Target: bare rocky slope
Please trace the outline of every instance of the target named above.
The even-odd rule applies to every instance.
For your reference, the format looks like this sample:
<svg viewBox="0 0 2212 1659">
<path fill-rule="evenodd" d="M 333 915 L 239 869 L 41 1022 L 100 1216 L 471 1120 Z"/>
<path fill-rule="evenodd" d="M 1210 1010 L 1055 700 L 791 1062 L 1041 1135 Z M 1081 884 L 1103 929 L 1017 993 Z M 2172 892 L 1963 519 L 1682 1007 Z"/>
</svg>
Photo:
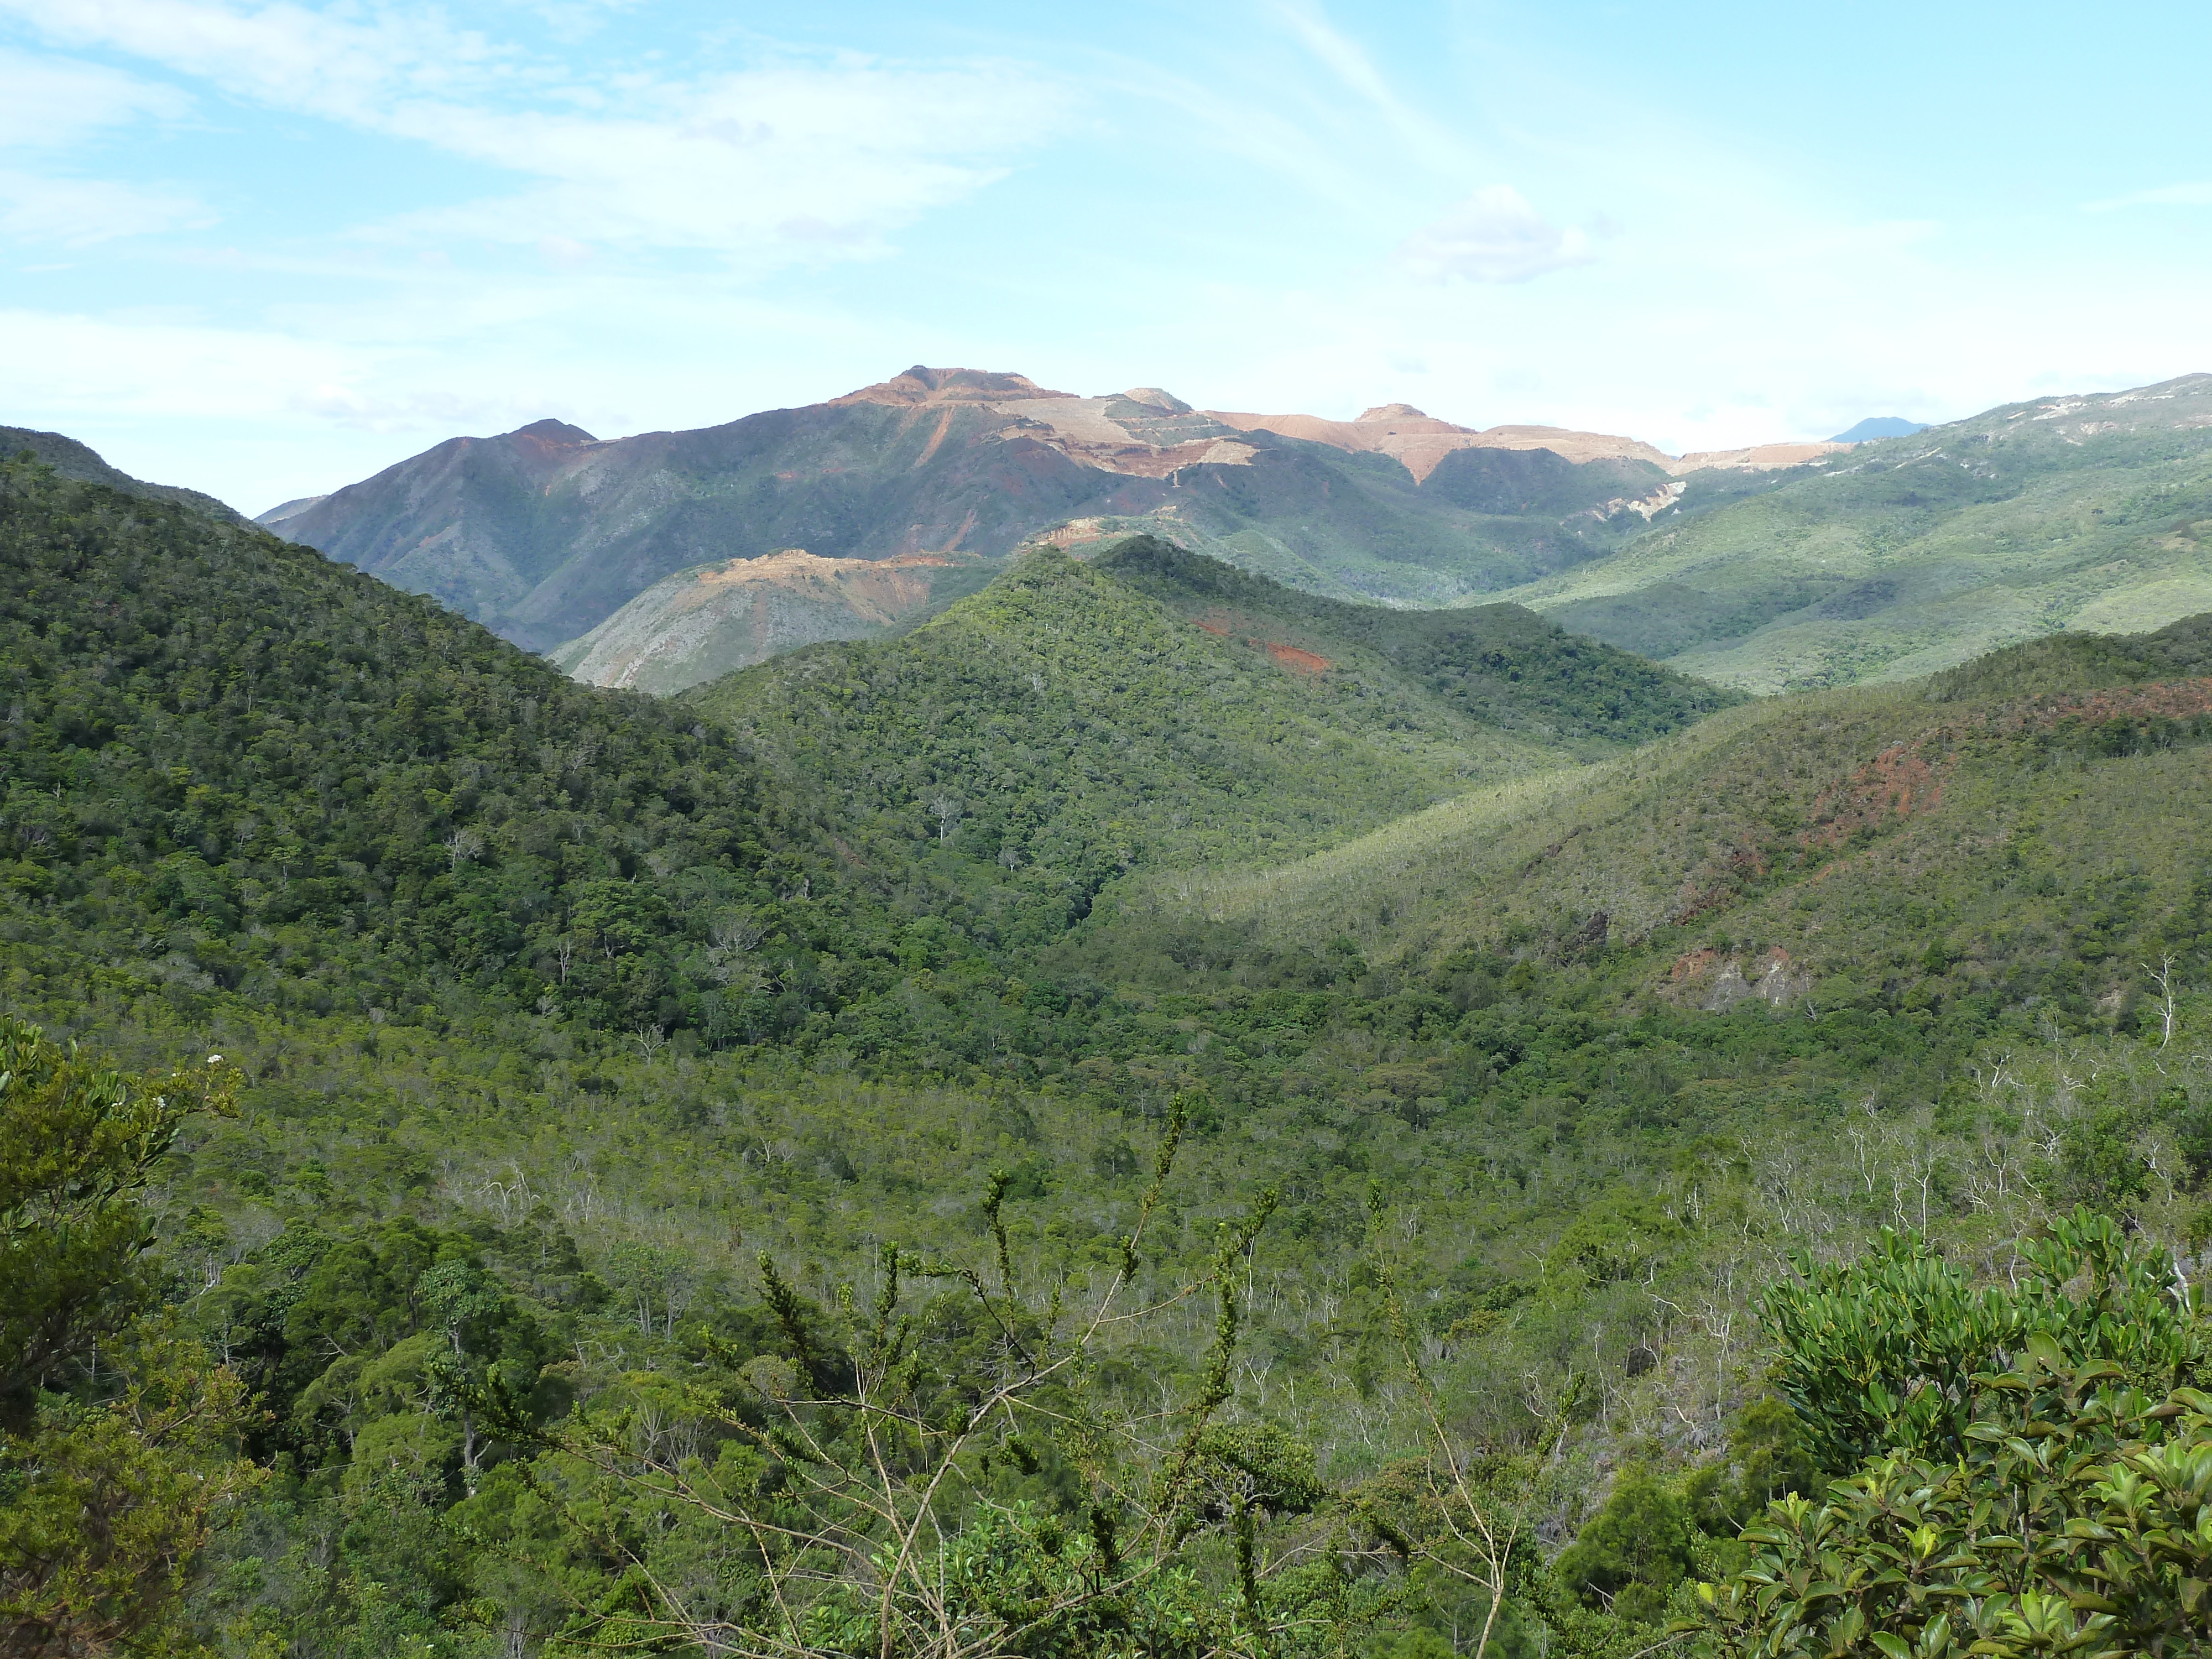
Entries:
<svg viewBox="0 0 2212 1659">
<path fill-rule="evenodd" d="M 653 585 L 586 635 L 550 653 L 556 665 L 586 684 L 668 695 L 809 643 L 874 637 L 973 592 L 1002 567 L 996 562 L 959 553 L 915 553 L 878 560 L 824 558 L 796 548 L 753 559 L 732 559 L 679 573 Z"/>
</svg>

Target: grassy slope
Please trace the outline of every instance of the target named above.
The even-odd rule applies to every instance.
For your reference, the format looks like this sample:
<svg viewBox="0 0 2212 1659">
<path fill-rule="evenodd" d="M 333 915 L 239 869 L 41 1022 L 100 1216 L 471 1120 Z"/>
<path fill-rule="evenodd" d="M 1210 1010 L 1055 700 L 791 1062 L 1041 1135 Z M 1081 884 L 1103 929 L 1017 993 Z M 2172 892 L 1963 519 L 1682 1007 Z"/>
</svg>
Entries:
<svg viewBox="0 0 2212 1659">
<path fill-rule="evenodd" d="M 1864 446 L 1844 466 L 1808 470 L 1701 517 L 1667 518 L 1619 553 L 1507 592 L 1562 623 L 1700 675 L 1760 693 L 1915 677 L 2008 644 L 2069 628 L 2117 632 L 2151 628 L 2212 606 L 2204 541 L 2212 512 L 2212 377 L 2195 376 L 2136 394 L 2007 407 L 1922 434 Z"/>
<path fill-rule="evenodd" d="M 1729 960 L 1756 976 L 1778 946 L 1817 1007 L 1870 1002 L 1974 1005 L 1990 1016 L 2055 999 L 2073 1019 L 2141 988 L 2138 960 L 2172 943 L 2203 953 L 2203 872 L 2212 859 L 2212 790 L 2202 747 L 2212 727 L 2212 626 L 2199 617 L 2150 635 L 2109 641 L 2074 635 L 2014 648 L 1930 681 L 1759 702 L 1615 760 L 1471 793 L 1304 861 L 1273 871 L 1164 881 L 1131 890 L 1089 946 L 1107 960 L 1161 957 L 1164 918 L 1193 914 L 1264 949 L 1312 948 L 1343 934 L 1372 960 L 1426 969 L 1468 947 L 1589 963 L 1628 1003 L 1708 1001 Z M 1603 911 L 1605 951 L 1589 951 L 1593 914 Z"/>
</svg>

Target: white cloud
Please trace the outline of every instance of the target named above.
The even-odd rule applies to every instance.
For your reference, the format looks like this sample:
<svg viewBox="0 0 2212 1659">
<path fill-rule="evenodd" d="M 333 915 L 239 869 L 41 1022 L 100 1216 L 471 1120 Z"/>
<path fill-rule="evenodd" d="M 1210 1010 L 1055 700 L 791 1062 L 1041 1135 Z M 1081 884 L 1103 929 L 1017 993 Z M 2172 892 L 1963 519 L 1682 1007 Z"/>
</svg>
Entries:
<svg viewBox="0 0 2212 1659">
<path fill-rule="evenodd" d="M 215 217 L 200 202 L 187 195 L 143 190 L 127 185 L 97 179 L 42 177 L 0 169 L 0 236 L 18 242 L 81 246 L 130 235 L 146 234 L 212 222 Z"/>
<path fill-rule="evenodd" d="M 991 61 L 924 66 L 848 54 L 783 59 L 739 73 L 685 77 L 635 72 L 576 75 L 428 15 L 386 9 L 359 15 L 281 3 L 256 7 L 182 0 L 0 0 L 54 38 L 125 51 L 209 80 L 240 97 L 422 143 L 537 182 L 512 193 L 406 216 L 379 228 L 385 236 L 467 234 L 526 247 L 612 244 L 721 252 L 756 263 L 872 256 L 890 231 L 988 185 L 1063 119 L 1070 93 L 1028 66 Z"/>
<path fill-rule="evenodd" d="M 1578 229 L 1553 226 L 1512 186 L 1500 185 L 1480 189 L 1405 240 L 1395 252 L 1395 261 L 1413 275 L 1429 282 L 1521 283 L 1554 270 L 1589 263 L 1594 258 L 1587 234 Z"/>
<path fill-rule="evenodd" d="M 10 308 L 0 311 L 0 336 L 9 349 L 0 362 L 0 404 L 58 421 L 78 416 L 153 415 L 185 418 L 254 416 L 285 406 L 305 388 L 344 382 L 362 374 L 372 360 L 360 350 L 260 331 L 208 327 L 153 319 L 108 319 Z"/>
<path fill-rule="evenodd" d="M 0 48 L 0 148 L 58 149 L 74 144 L 102 128 L 125 125 L 143 118 L 176 118 L 190 110 L 190 100 L 178 89 L 146 82 L 104 66 Z"/>
<path fill-rule="evenodd" d="M 2212 206 L 2212 181 L 2197 181 L 2147 189 L 2086 204 L 2089 211 L 2106 211 L 2132 207 L 2172 205 L 2195 206 Z"/>
</svg>

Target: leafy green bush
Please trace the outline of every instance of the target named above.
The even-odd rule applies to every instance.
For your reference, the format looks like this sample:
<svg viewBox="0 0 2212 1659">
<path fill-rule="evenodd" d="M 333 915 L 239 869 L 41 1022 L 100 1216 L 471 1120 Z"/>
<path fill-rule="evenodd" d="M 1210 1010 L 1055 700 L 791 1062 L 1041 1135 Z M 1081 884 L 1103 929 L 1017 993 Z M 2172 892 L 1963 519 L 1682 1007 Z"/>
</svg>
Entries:
<svg viewBox="0 0 2212 1659">
<path fill-rule="evenodd" d="M 1874 1250 L 1856 1261 L 1816 1267 L 1801 1255 L 1796 1262 L 1802 1282 L 1775 1286 L 1760 1302 L 1759 1315 L 1781 1350 L 1774 1382 L 1803 1423 L 1810 1445 L 1831 1472 L 1844 1473 L 1879 1450 L 1949 1458 L 1965 1451 L 1984 1375 L 2011 1367 L 2039 1340 L 2071 1364 L 2112 1364 L 2131 1382 L 2159 1390 L 2197 1383 L 2212 1352 L 2212 1333 L 2191 1305 L 2174 1300 L 2171 1263 L 2158 1251 L 2136 1247 L 2112 1218 L 2080 1210 L 2053 1223 L 2049 1237 L 2021 1245 L 2025 1268 L 2010 1285 L 1975 1285 L 1919 1236 L 1884 1231 Z"/>
<path fill-rule="evenodd" d="M 1603 1506 L 1584 1526 L 1555 1565 L 1559 1578 L 1589 1602 L 1607 1604 L 1620 1618 L 1644 1625 L 1662 1622 L 1672 1589 L 1687 1576 L 1692 1565 L 1690 1508 L 1680 1493 L 1669 1483 L 1643 1469 L 1624 1470 Z"/>
</svg>

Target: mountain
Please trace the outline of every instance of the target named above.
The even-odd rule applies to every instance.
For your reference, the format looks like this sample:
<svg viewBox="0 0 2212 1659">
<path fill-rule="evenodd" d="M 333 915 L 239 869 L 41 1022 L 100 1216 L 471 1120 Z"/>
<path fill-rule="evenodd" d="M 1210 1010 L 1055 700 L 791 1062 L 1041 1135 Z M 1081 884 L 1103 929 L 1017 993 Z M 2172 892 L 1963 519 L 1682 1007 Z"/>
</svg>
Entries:
<svg viewBox="0 0 2212 1659">
<path fill-rule="evenodd" d="M 684 571 L 802 548 L 817 558 L 877 560 L 928 553 L 999 555 L 1073 524 L 1094 538 L 1154 530 L 1198 550 L 1335 597 L 1425 604 L 1486 592 L 1607 553 L 1658 511 L 1724 497 L 1735 485 L 1669 480 L 1674 461 L 1634 441 L 1542 428 L 1459 428 L 1392 404 L 1350 423 L 1198 411 L 1157 387 L 1088 398 L 1042 388 L 1020 375 L 916 367 L 887 381 L 806 409 L 767 411 L 718 428 L 608 441 L 551 420 L 493 438 L 456 438 L 331 495 L 286 503 L 263 520 L 283 533 L 410 590 L 428 593 L 533 650 L 565 648 L 655 584 Z M 1701 477 L 1805 459 L 1794 450 L 1707 458 Z M 877 625 L 856 613 L 837 625 L 850 634 Z"/>
<path fill-rule="evenodd" d="M 9 461 L 0 471 L 0 681 L 10 715 L 0 892 L 11 994 L 20 1001 L 88 996 L 166 1005 L 189 1019 L 228 996 L 277 1014 L 344 1010 L 404 1023 L 508 1017 L 542 1000 L 588 1009 L 614 1028 L 675 1022 L 715 984 L 705 958 L 707 916 L 726 906 L 767 916 L 809 867 L 814 833 L 759 793 L 759 772 L 740 749 L 646 697 L 592 691 L 463 619 L 252 527 Z"/>
<path fill-rule="evenodd" d="M 216 498 L 185 487 L 148 483 L 109 465 L 96 452 L 81 441 L 57 433 L 0 426 L 0 458 L 16 458 L 26 451 L 64 477 L 99 483 L 131 496 L 173 502 L 228 522 L 244 523 L 243 516 Z"/>
<path fill-rule="evenodd" d="M 1921 1015 L 1978 1035 L 2030 1034 L 2043 1018 L 2078 1024 L 2134 1010 L 2150 963 L 2169 950 L 2196 984 L 2212 969 L 2212 617 L 2197 616 L 2145 636 L 2060 635 L 2005 650 L 1924 681 L 1758 700 L 1614 759 L 1480 789 L 1302 860 L 1257 870 L 1157 876 L 1121 890 L 1092 919 L 1080 957 L 1090 971 L 1149 972 L 1188 989 L 1188 962 L 1297 959 L 1341 938 L 1384 975 L 1425 975 L 1471 952 L 1492 959 L 1534 958 L 1585 977 L 1585 1006 L 1727 1010 L 1745 1000 L 1806 1020 Z"/>
<path fill-rule="evenodd" d="M 1887 437 L 1908 436 L 1928 429 L 1928 424 L 1893 416 L 1865 417 L 1844 432 L 1837 434 L 1830 441 L 1841 444 L 1853 444 Z"/>
<path fill-rule="evenodd" d="M 1702 514 L 1666 514 L 1617 551 L 1505 591 L 1500 597 L 1534 607 L 1563 625 L 1708 678 L 1759 692 L 1909 678 L 1949 666 L 2002 646 L 2066 629 L 2119 633 L 2147 629 L 2212 606 L 2212 574 L 2204 538 L 2212 526 L 2212 376 L 2195 374 L 2121 393 L 2050 398 L 2012 404 L 1906 437 L 1876 440 L 1799 468 L 1741 482 L 1739 496 Z"/>
</svg>

